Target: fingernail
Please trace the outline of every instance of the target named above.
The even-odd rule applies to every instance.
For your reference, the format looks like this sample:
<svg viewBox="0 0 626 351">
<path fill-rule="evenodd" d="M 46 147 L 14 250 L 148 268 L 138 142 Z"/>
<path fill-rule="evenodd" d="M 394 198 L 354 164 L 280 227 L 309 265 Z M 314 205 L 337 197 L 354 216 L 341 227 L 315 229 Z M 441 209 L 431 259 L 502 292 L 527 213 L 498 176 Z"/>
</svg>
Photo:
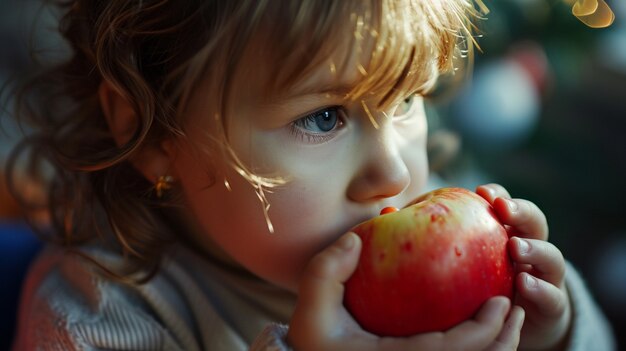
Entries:
<svg viewBox="0 0 626 351">
<path fill-rule="evenodd" d="M 355 233 L 350 232 L 341 237 L 337 244 L 339 248 L 343 250 L 348 251 L 354 247 L 355 243 Z"/>
<path fill-rule="evenodd" d="M 510 211 L 510 212 L 514 213 L 517 211 L 518 207 L 517 203 L 514 201 L 510 199 L 505 199 L 506 204 Z"/>
<path fill-rule="evenodd" d="M 525 255 L 530 251 L 530 247 L 529 243 L 525 240 L 520 238 L 517 238 L 518 244 L 519 252 L 521 255 Z"/>
<path fill-rule="evenodd" d="M 525 274 L 525 278 L 524 279 L 525 281 L 525 285 L 530 289 L 535 289 L 538 285 L 537 279 L 529 274 Z"/>
<path fill-rule="evenodd" d="M 496 305 L 496 307 L 494 307 L 494 310 L 496 310 L 498 314 L 504 314 L 508 313 L 509 307 L 509 299 L 503 296 L 501 297 L 503 298 L 498 299 Z"/>
</svg>

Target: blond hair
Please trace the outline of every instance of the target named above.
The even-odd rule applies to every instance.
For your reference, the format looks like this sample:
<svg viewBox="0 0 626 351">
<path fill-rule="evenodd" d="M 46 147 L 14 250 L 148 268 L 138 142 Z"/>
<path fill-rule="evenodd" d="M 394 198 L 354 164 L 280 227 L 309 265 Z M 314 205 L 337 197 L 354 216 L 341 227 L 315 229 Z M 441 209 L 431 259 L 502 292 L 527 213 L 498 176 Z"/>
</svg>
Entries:
<svg viewBox="0 0 626 351">
<path fill-rule="evenodd" d="M 429 1 L 416 0 L 292 1 L 250 0 L 228 1 L 184 1 L 180 0 L 124 1 L 73 0 L 57 2 L 64 14 L 59 29 L 73 50 L 68 61 L 37 76 L 19 94 L 17 115 L 35 130 L 14 152 L 9 163 L 11 169 L 24 152 L 32 165 L 46 164 L 55 172 L 43 172 L 41 167 L 31 167 L 31 173 L 38 175 L 49 195 L 46 204 L 51 217 L 52 236 L 61 245 L 74 246 L 98 235 L 94 228 L 104 228 L 111 233 L 131 265 L 129 272 L 144 269 L 153 273 L 166 246 L 174 240 L 162 213 L 164 204 L 150 192 L 152 185 L 132 168 L 128 160 L 144 145 L 158 142 L 168 136 L 185 136 L 184 110 L 195 88 L 208 76 L 216 82 L 223 137 L 217 142 L 240 174 L 250 181 L 265 202 L 263 189 L 274 186 L 282 181 L 254 175 L 229 147 L 225 120 L 229 117 L 227 101 L 232 88 L 232 81 L 246 50 L 262 29 L 274 40 L 264 42 L 275 65 L 267 67 L 277 78 L 268 91 L 278 93 L 295 84 L 321 65 L 340 71 L 345 62 L 329 62 L 332 53 L 342 44 L 358 49 L 363 38 L 372 38 L 374 45 L 368 62 L 359 63 L 360 79 L 346 97 L 354 100 L 369 96 L 378 97 L 378 109 L 412 93 L 425 93 L 432 87 L 438 75 L 453 69 L 453 59 L 471 48 L 470 18 L 478 14 L 471 0 Z M 132 106 L 139 120 L 137 131 L 126 144 L 118 147 L 110 134 L 98 100 L 98 87 L 105 80 L 110 82 Z"/>
</svg>

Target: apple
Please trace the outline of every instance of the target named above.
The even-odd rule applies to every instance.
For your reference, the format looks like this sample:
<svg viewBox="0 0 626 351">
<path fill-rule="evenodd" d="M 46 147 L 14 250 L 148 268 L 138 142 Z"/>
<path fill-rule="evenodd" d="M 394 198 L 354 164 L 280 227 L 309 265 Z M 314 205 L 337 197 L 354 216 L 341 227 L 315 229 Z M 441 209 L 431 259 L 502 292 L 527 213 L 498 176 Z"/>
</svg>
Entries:
<svg viewBox="0 0 626 351">
<path fill-rule="evenodd" d="M 381 336 L 407 336 L 425 332 L 443 331 L 473 317 L 487 299 L 494 296 L 512 297 L 514 272 L 513 264 L 507 250 L 508 235 L 504 227 L 497 218 L 491 205 L 476 193 L 460 188 L 442 188 L 423 195 L 402 209 L 384 208 L 381 215 L 356 225 L 351 230 L 361 237 L 363 243 L 357 268 L 345 284 L 344 305 L 363 329 Z"/>
</svg>

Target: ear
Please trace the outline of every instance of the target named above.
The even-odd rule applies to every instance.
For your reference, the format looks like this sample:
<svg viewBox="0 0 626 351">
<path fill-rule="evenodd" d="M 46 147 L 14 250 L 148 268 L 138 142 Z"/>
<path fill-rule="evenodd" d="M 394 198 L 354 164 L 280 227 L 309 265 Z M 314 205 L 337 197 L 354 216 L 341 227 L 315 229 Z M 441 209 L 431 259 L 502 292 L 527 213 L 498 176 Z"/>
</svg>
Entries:
<svg viewBox="0 0 626 351">
<path fill-rule="evenodd" d="M 103 80 L 98 91 L 100 103 L 102 110 L 112 136 L 118 147 L 121 147 L 129 142 L 140 125 L 139 117 L 129 102 L 110 82 Z M 170 167 L 173 154 L 173 149 L 172 144 L 168 139 L 157 144 L 143 145 L 131 156 L 129 160 L 133 166 L 151 182 L 155 183 L 160 176 L 169 175 Z"/>
</svg>

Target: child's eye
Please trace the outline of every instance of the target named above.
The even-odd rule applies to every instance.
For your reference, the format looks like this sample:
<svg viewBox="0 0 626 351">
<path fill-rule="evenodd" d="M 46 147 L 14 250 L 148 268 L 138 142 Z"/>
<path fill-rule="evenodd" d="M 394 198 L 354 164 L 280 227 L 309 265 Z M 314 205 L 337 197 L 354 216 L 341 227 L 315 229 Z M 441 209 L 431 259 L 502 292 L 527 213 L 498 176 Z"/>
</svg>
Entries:
<svg viewBox="0 0 626 351">
<path fill-rule="evenodd" d="M 339 123 L 341 123 L 339 119 L 339 110 L 335 107 L 331 107 L 333 108 L 328 108 L 314 112 L 294 122 L 296 126 L 311 132 L 316 133 L 326 133 L 331 131 L 336 128 Z"/>
<path fill-rule="evenodd" d="M 412 94 L 406 98 L 399 104 L 394 112 L 394 117 L 402 117 L 406 115 L 411 111 L 414 104 L 415 96 L 415 94 Z"/>
<path fill-rule="evenodd" d="M 341 116 L 340 108 L 335 106 L 319 110 L 299 119 L 292 123 L 292 132 L 298 137 L 303 139 L 306 138 L 311 142 L 322 142 L 332 138 L 334 132 L 340 128 L 344 123 Z"/>
</svg>

